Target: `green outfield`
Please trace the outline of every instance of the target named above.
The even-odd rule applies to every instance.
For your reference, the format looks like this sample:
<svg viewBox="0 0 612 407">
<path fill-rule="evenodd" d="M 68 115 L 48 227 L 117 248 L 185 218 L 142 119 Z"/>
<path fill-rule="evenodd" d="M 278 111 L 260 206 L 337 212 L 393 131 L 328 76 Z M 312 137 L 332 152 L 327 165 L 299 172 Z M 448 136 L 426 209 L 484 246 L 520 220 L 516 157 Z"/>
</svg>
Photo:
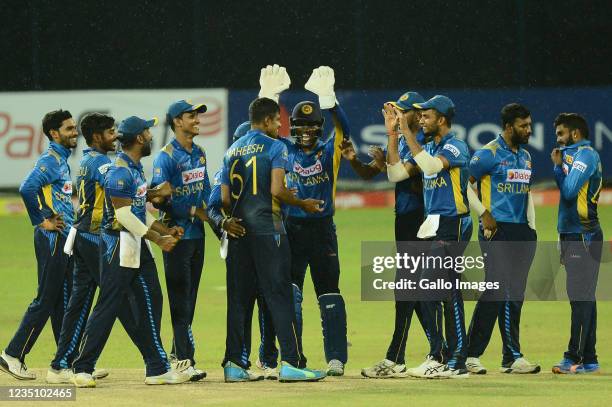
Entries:
<svg viewBox="0 0 612 407">
<path fill-rule="evenodd" d="M 97 366 L 110 369 L 112 375 L 98 382 L 98 389 L 78 389 L 77 401 L 91 405 L 187 405 L 239 403 L 253 405 L 395 405 L 413 403 L 432 405 L 455 404 L 528 406 L 533 405 L 606 405 L 612 396 L 612 302 L 599 302 L 598 351 L 604 373 L 596 376 L 553 376 L 549 368 L 560 359 L 567 344 L 569 325 L 569 304 L 560 302 L 528 302 L 524 305 L 521 329 L 522 349 L 527 357 L 542 364 L 543 372 L 533 376 L 514 376 L 497 373 L 501 356 L 501 343 L 497 331 L 482 361 L 493 373 L 482 377 L 473 376 L 467 380 L 361 379 L 359 370 L 384 358 L 393 327 L 394 307 L 392 302 L 360 302 L 360 244 L 362 240 L 393 240 L 393 214 L 391 209 L 339 210 L 336 217 L 341 259 L 341 289 L 347 304 L 349 343 L 349 362 L 346 376 L 309 384 L 281 384 L 274 382 L 239 384 L 223 384 L 221 363 L 225 345 L 225 268 L 218 254 L 218 242 L 210 232 L 206 250 L 206 261 L 193 329 L 197 347 L 196 357 L 199 367 L 208 371 L 209 377 L 202 382 L 153 388 L 143 385 L 143 361 L 120 325 L 116 325 Z M 0 346 L 5 347 L 17 327 L 25 309 L 35 295 L 36 269 L 32 240 L 32 229 L 26 216 L 0 217 L 1 242 L 0 249 L 1 298 L 0 303 Z M 311 281 L 307 280 L 304 297 L 304 345 L 310 368 L 321 368 L 325 365 L 319 316 Z M 0 386 L 33 384 L 44 385 L 44 375 L 55 350 L 49 323 L 25 362 L 39 375 L 35 382 L 18 382 L 6 374 L 0 372 Z M 420 365 L 429 347 L 416 320 L 408 341 L 407 360 L 409 365 Z M 540 240 L 555 241 L 556 207 L 537 208 L 538 235 Z M 165 299 L 162 333 L 165 348 L 169 348 L 172 339 L 168 303 Z M 600 207 L 600 219 L 608 233 L 612 218 L 612 206 Z M 474 304 L 470 302 L 465 305 L 468 324 Z M 259 345 L 257 325 L 254 321 L 254 345 Z M 158 251 L 157 260 L 164 291 L 163 272 Z M 256 359 L 256 351 L 250 361 Z"/>
</svg>

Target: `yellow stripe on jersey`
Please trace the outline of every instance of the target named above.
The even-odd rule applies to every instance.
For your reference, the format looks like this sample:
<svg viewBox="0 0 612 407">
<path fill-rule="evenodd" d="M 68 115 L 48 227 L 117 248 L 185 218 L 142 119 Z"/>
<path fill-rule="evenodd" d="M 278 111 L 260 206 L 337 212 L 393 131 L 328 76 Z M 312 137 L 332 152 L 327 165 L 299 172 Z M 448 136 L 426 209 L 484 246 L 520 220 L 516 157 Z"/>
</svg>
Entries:
<svg viewBox="0 0 612 407">
<path fill-rule="evenodd" d="M 53 201 L 52 194 L 53 196 L 52 190 L 52 186 L 53 185 L 49 184 L 42 187 L 43 197 L 44 197 L 45 205 L 50 208 L 53 212 L 54 214 L 57 213 L 53 205 Z"/>
<path fill-rule="evenodd" d="M 98 231 L 101 223 L 102 222 L 103 210 L 105 199 L 104 189 L 96 181 L 95 186 L 95 197 L 94 206 L 91 217 L 90 232 Z"/>
<path fill-rule="evenodd" d="M 490 212 L 491 212 L 491 175 L 486 175 L 481 178 L 480 187 L 481 201 L 485 208 Z"/>
<path fill-rule="evenodd" d="M 334 121 L 335 132 L 333 160 L 333 174 L 332 197 L 332 202 L 335 206 L 335 199 L 337 180 L 338 175 L 342 156 L 341 155 L 340 144 L 344 138 L 344 134 L 343 129 L 339 120 L 338 120 L 335 111 L 332 114 L 333 123 Z"/>
<path fill-rule="evenodd" d="M 583 223 L 588 223 L 589 219 L 588 218 L 588 210 L 587 197 L 589 181 L 588 183 L 588 179 L 584 184 L 579 191 L 577 198 L 577 210 L 580 222 Z"/>
<path fill-rule="evenodd" d="M 460 174 L 460 167 L 455 167 L 450 169 L 450 176 L 457 213 L 459 215 L 467 213 L 468 211 L 467 207 L 465 203 L 463 195 L 461 191 Z"/>
</svg>

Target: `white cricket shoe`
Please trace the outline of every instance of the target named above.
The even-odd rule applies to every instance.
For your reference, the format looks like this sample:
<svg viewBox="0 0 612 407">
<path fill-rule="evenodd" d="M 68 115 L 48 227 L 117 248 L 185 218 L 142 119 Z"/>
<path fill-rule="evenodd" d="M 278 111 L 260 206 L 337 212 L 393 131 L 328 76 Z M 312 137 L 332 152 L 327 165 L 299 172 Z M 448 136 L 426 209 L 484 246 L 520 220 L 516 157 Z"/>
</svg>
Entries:
<svg viewBox="0 0 612 407">
<path fill-rule="evenodd" d="M 183 371 L 191 367 L 191 360 L 187 359 L 181 360 L 179 360 L 175 358 L 170 362 L 172 371 L 173 370 L 179 371 Z"/>
<path fill-rule="evenodd" d="M 333 359 L 329 361 L 327 370 L 326 371 L 327 376 L 343 376 L 344 374 L 344 364 L 340 361 L 336 359 Z"/>
<path fill-rule="evenodd" d="M 406 368 L 405 364 L 397 364 L 394 362 L 387 359 L 384 359 L 371 367 L 361 369 L 361 376 L 368 378 L 392 378 L 396 376 L 405 372 Z"/>
<path fill-rule="evenodd" d="M 248 381 L 257 381 L 264 380 L 265 378 L 265 374 L 262 372 L 257 372 L 253 370 L 249 369 L 246 369 L 246 372 L 248 376 Z"/>
<path fill-rule="evenodd" d="M 63 369 L 57 370 L 50 367 L 47 372 L 46 378 L 46 382 L 50 384 L 60 384 L 73 383 L 72 378 L 74 372 L 70 369 Z"/>
<path fill-rule="evenodd" d="M 18 359 L 11 356 L 2 351 L 0 355 L 0 370 L 4 371 L 17 379 L 22 380 L 32 380 L 36 379 L 36 374 L 28 370 L 27 366 Z"/>
<path fill-rule="evenodd" d="M 95 369 L 92 375 L 95 380 L 106 378 L 109 374 L 109 371 L 105 369 Z"/>
<path fill-rule="evenodd" d="M 482 364 L 478 357 L 468 357 L 466 360 L 466 367 L 469 373 L 475 374 L 482 375 L 487 373 L 487 369 Z"/>
<path fill-rule="evenodd" d="M 436 377 L 437 373 L 441 371 L 446 366 L 434 359 L 431 355 L 427 355 L 425 361 L 417 367 L 407 369 L 403 376 L 410 376 L 420 378 L 429 378 Z"/>
<path fill-rule="evenodd" d="M 259 360 L 257 360 L 255 364 L 257 368 L 261 370 L 263 372 L 264 378 L 264 379 L 269 380 L 278 380 L 278 370 L 279 369 L 270 367 L 263 363 Z"/>
<path fill-rule="evenodd" d="M 191 376 L 183 370 L 184 371 L 179 371 L 172 369 L 161 375 L 155 376 L 147 376 L 145 379 L 145 384 L 150 385 L 180 384 L 189 381 L 191 378 Z"/>
<path fill-rule="evenodd" d="M 502 373 L 525 374 L 534 374 L 539 373 L 541 369 L 540 365 L 533 363 L 522 357 L 516 359 L 511 365 L 507 366 L 503 366 L 499 369 Z"/>
<path fill-rule="evenodd" d="M 82 372 L 81 373 L 73 374 L 72 378 L 72 382 L 76 387 L 83 388 L 91 388 L 96 387 L 96 382 L 92 375 L 88 373 Z"/>
<path fill-rule="evenodd" d="M 433 376 L 430 378 L 451 379 L 465 379 L 469 378 L 470 374 L 467 369 L 463 368 L 459 368 L 455 369 L 449 368 L 448 365 L 444 365 L 444 368 L 440 370 Z"/>
<path fill-rule="evenodd" d="M 204 379 L 207 375 L 208 374 L 204 371 L 199 369 L 194 368 L 193 366 L 189 366 L 189 367 L 182 371 L 182 372 L 187 374 L 190 375 L 190 381 L 194 382 L 197 381 Z"/>
</svg>

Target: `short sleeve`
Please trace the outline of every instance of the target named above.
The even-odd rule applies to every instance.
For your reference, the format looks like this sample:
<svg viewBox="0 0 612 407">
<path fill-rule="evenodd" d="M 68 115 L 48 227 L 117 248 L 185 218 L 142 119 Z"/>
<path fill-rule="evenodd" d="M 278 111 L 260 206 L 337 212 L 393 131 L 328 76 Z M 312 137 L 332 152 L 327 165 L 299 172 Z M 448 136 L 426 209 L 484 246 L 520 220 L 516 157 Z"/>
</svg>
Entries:
<svg viewBox="0 0 612 407">
<path fill-rule="evenodd" d="M 166 181 L 170 182 L 172 175 L 171 173 L 172 167 L 171 159 L 167 153 L 162 150 L 156 157 L 153 164 L 153 175 L 151 185 L 154 186 L 161 184 Z"/>
<path fill-rule="evenodd" d="M 486 174 L 490 173 L 491 169 L 493 168 L 495 163 L 493 153 L 490 149 L 481 149 L 476 151 L 469 163 L 469 172 L 471 176 L 478 180 L 482 178 Z"/>
<path fill-rule="evenodd" d="M 134 197 L 136 190 L 136 186 L 134 183 L 133 178 L 128 169 L 120 167 L 109 171 L 105 180 L 105 193 L 111 197 L 130 198 Z"/>
<path fill-rule="evenodd" d="M 467 148 L 464 143 L 456 139 L 452 139 L 447 142 L 438 153 L 438 155 L 444 157 L 450 163 L 450 168 L 457 167 L 465 167 L 468 163 L 469 155 L 467 151 Z"/>
<path fill-rule="evenodd" d="M 276 141 L 272 144 L 270 151 L 269 151 L 272 169 L 277 168 L 281 168 L 285 170 L 287 169 L 288 161 L 288 151 L 286 146 L 282 142 Z"/>
</svg>

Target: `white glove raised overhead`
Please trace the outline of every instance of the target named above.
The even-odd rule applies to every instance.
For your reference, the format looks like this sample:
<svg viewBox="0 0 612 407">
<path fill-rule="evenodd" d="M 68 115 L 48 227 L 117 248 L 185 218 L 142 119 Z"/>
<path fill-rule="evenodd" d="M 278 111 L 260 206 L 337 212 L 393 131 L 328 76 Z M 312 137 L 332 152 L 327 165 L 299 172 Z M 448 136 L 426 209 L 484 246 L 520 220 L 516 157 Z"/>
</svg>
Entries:
<svg viewBox="0 0 612 407">
<path fill-rule="evenodd" d="M 321 66 L 321 67 L 314 69 L 310 77 L 305 85 L 305 89 L 314 93 L 319 97 L 319 104 L 321 109 L 332 109 L 337 103 L 334 88 L 335 80 L 334 71 L 331 67 L 325 66 Z"/>
<path fill-rule="evenodd" d="M 260 88 L 259 97 L 264 97 L 272 99 L 278 103 L 280 93 L 289 88 L 291 81 L 285 67 L 282 67 L 277 64 L 269 65 L 261 69 L 260 80 L 259 78 Z"/>
</svg>

